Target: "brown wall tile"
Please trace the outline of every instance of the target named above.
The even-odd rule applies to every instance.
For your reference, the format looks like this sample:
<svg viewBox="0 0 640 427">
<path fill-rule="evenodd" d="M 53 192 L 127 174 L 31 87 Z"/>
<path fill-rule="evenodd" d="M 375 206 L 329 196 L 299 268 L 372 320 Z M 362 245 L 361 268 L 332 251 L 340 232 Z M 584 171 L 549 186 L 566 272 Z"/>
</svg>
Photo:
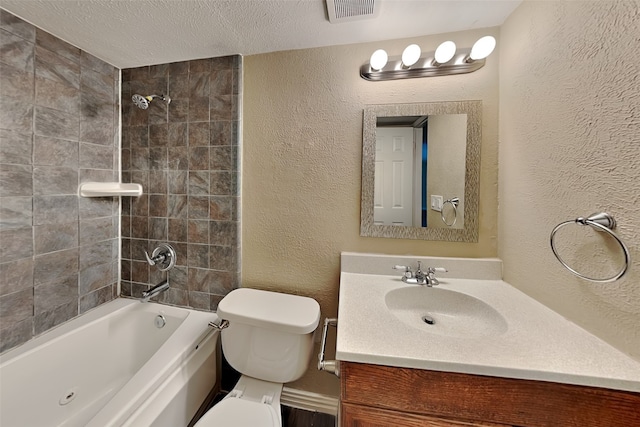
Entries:
<svg viewBox="0 0 640 427">
<path fill-rule="evenodd" d="M 15 323 L 11 323 L 0 325 L 0 352 L 2 352 L 25 342 L 32 338 L 33 334 L 33 317 L 28 318 Z"/>
<path fill-rule="evenodd" d="M 31 134 L 24 134 L 4 129 L 0 129 L 0 163 L 7 163 L 27 165 L 32 163 L 33 143 L 32 145 L 33 135 Z M 2 93 L 2 89 L 0 87 L 0 93 Z"/>
<path fill-rule="evenodd" d="M 28 165 L 22 165 L 0 164 L 0 196 L 29 196 L 33 194 L 32 173 L 32 167 Z"/>
<path fill-rule="evenodd" d="M 117 218 L 110 216 L 106 217 L 89 219 L 83 219 L 80 221 L 79 232 L 79 241 L 80 245 L 85 245 L 93 242 L 107 240 L 112 238 L 117 234 L 115 229 L 117 222 Z"/>
<path fill-rule="evenodd" d="M 107 263 L 93 266 L 81 271 L 79 275 L 79 279 L 77 289 L 78 295 L 84 295 L 96 290 L 112 284 L 116 282 L 116 279 L 113 275 L 113 263 Z"/>
<path fill-rule="evenodd" d="M 80 105 L 80 91 L 75 87 L 67 83 L 63 83 L 41 77 L 37 77 L 35 81 L 35 97 L 37 105 L 65 112 L 78 117 Z"/>
<path fill-rule="evenodd" d="M 117 252 L 113 248 L 117 232 L 118 200 L 111 198 L 86 199 L 77 197 L 78 183 L 89 181 L 111 181 L 119 177 L 115 164 L 118 133 L 116 118 L 119 74 L 114 67 L 0 9 L 0 241 L 0 295 L 1 301 L 0 351 L 4 351 L 78 315 L 78 306 L 83 310 L 112 299 L 115 295 Z M 80 297 L 79 289 L 87 296 Z"/>
<path fill-rule="evenodd" d="M 78 297 L 78 275 L 76 274 L 34 287 L 34 313 L 37 314 L 53 310 L 57 307 L 70 303 L 77 303 Z"/>
<path fill-rule="evenodd" d="M 32 226 L 32 203 L 33 205 L 32 197 L 0 197 L 0 229 L 6 229 L 28 227 Z"/>
<path fill-rule="evenodd" d="M 33 231 L 31 227 L 22 227 L 24 228 L 0 230 L 0 252 L 0 257 L 4 262 L 8 262 L 32 257 L 34 252 L 33 249 Z"/>
<path fill-rule="evenodd" d="M 57 307 L 49 311 L 37 313 L 34 318 L 34 334 L 38 335 L 66 321 L 70 320 L 78 315 L 78 301 L 73 301 Z"/>
<path fill-rule="evenodd" d="M 32 102 L 34 95 L 34 79 L 23 71 L 3 63 L 0 63 L 0 90 L 4 97 L 14 98 L 21 101 Z"/>
<path fill-rule="evenodd" d="M 7 262 L 0 264 L 0 296 L 33 287 L 33 259 L 30 257 L 11 262 Z"/>
<path fill-rule="evenodd" d="M 35 44 L 35 38 L 36 34 L 35 27 L 10 13 L 0 9 L 0 28 L 20 37 Z"/>
<path fill-rule="evenodd" d="M 43 30 L 36 28 L 36 44 L 53 52 L 60 56 L 68 59 L 76 63 L 80 62 L 81 51 L 80 49 L 66 42 Z"/>
<path fill-rule="evenodd" d="M 34 225 L 52 224 L 57 223 L 62 223 L 78 219 L 78 196 L 65 195 L 57 196 L 43 195 L 34 197 L 34 209 L 33 221 Z"/>
<path fill-rule="evenodd" d="M 78 170 L 74 168 L 64 167 L 58 167 L 38 166 L 33 168 L 33 195 L 65 195 L 77 194 L 78 190 Z"/>
<path fill-rule="evenodd" d="M 36 46 L 35 51 L 35 73 L 37 77 L 45 78 L 72 86 L 78 89 L 80 88 L 80 66 L 74 62 L 40 46 Z"/>
<path fill-rule="evenodd" d="M 34 258 L 34 284 L 36 285 L 58 281 L 79 271 L 78 252 L 78 248 L 44 254 Z"/>
<path fill-rule="evenodd" d="M 168 242 L 177 250 L 177 266 L 169 272 L 170 290 L 159 296 L 158 301 L 166 304 L 185 305 L 202 310 L 216 309 L 220 297 L 239 285 L 237 251 L 239 226 L 236 214 L 238 141 L 237 124 L 231 121 L 236 115 L 238 97 L 231 94 L 239 92 L 240 64 L 238 57 L 206 59 L 123 70 L 122 100 L 139 91 L 158 92 L 164 88 L 173 99 L 169 105 L 154 100 L 146 111 L 123 106 L 123 156 L 131 160 L 122 164 L 131 168 L 122 173 L 136 183 L 146 179 L 145 196 L 131 201 L 131 208 L 125 205 L 123 223 L 135 238 L 123 242 L 130 249 L 127 259 L 124 249 L 121 274 L 124 281 L 122 291 L 124 295 L 139 295 L 145 289 L 163 279 L 165 275 L 144 261 L 142 250 L 151 251 L 159 242 Z M 212 113 L 216 115 L 216 121 L 209 121 Z"/>
<path fill-rule="evenodd" d="M 15 67 L 28 73 L 32 73 L 34 69 L 34 45 L 32 41 L 28 41 L 21 37 L 13 34 L 0 28 L 0 54 L 2 58 L 2 62 Z"/>
<path fill-rule="evenodd" d="M 20 291 L 5 295 L 0 297 L 0 324 L 14 324 L 22 320 L 25 320 L 33 315 L 33 290 L 29 288 Z"/>
<path fill-rule="evenodd" d="M 33 228 L 34 232 L 34 247 L 36 255 L 68 249 L 74 248 L 78 246 L 78 221 L 69 223 L 40 225 Z"/>
<path fill-rule="evenodd" d="M 42 136 L 35 136 L 34 145 L 34 165 L 48 165 L 57 166 L 78 167 L 78 161 L 79 145 L 77 141 L 72 141 Z"/>
<path fill-rule="evenodd" d="M 78 140 L 79 136 L 79 120 L 78 116 L 49 108 L 36 105 L 35 110 L 34 129 L 36 134 L 39 135 L 72 140 Z"/>
<path fill-rule="evenodd" d="M 79 314 L 83 313 L 89 310 L 112 300 L 116 297 L 115 292 L 115 285 L 111 285 L 100 289 L 80 297 L 79 302 Z"/>
<path fill-rule="evenodd" d="M 82 246 L 82 250 L 80 251 L 79 266 L 81 271 L 86 269 L 92 267 L 109 262 L 114 258 L 114 247 L 117 241 L 113 239 Z"/>
<path fill-rule="evenodd" d="M 79 165 L 81 168 L 100 169 L 112 169 L 114 161 L 114 152 L 113 148 L 109 146 L 86 143 L 81 142 L 79 148 Z"/>
<path fill-rule="evenodd" d="M 27 133 L 32 132 L 34 104 L 28 102 L 20 101 L 8 98 L 0 98 L 0 128 L 7 130 L 11 130 L 22 133 Z"/>
</svg>

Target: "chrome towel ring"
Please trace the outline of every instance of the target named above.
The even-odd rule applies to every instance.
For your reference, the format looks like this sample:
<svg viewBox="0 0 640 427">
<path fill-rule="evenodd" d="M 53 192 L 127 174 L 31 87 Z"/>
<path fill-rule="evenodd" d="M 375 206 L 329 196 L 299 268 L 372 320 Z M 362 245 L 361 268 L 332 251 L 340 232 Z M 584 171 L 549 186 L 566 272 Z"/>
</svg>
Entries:
<svg viewBox="0 0 640 427">
<path fill-rule="evenodd" d="M 443 202 L 441 212 L 441 218 L 442 220 L 445 224 L 446 225 L 450 227 L 454 226 L 457 220 L 457 208 L 459 204 L 459 199 L 458 197 L 454 197 Z M 447 223 L 447 222 L 444 216 L 444 206 L 448 203 L 450 203 L 453 209 L 454 215 L 453 221 L 451 223 Z"/>
<path fill-rule="evenodd" d="M 561 264 L 567 269 L 575 275 L 586 280 L 599 283 L 605 283 L 612 282 L 622 277 L 628 269 L 630 262 L 630 256 L 628 248 L 620 238 L 612 231 L 616 225 L 615 219 L 610 215 L 606 213 L 595 213 L 586 218 L 580 217 L 574 220 L 568 220 L 557 225 L 552 231 L 550 237 L 550 242 L 553 253 Z M 606 232 L 616 240 L 622 249 L 624 254 L 624 266 L 618 273 L 608 278 L 599 279 L 588 277 L 578 272 L 569 266 L 559 255 L 555 246 L 555 234 L 560 228 L 573 223 L 584 225 L 588 225 L 594 228 L 598 231 Z"/>
</svg>

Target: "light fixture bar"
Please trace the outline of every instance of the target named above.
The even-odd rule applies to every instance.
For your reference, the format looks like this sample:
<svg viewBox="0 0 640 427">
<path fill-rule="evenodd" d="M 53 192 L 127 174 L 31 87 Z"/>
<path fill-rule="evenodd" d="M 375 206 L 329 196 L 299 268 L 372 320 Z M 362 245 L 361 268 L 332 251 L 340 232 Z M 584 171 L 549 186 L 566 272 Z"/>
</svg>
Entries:
<svg viewBox="0 0 640 427">
<path fill-rule="evenodd" d="M 360 75 L 363 79 L 371 81 L 378 81 L 425 77 L 431 77 L 470 73 L 476 71 L 485 65 L 487 60 L 483 59 L 467 62 L 469 55 L 469 50 L 457 53 L 451 60 L 444 64 L 438 64 L 434 65 L 435 57 L 433 52 L 420 58 L 416 63 L 409 68 L 403 67 L 403 65 L 401 57 L 390 58 L 385 66 L 379 70 L 374 70 L 368 62 L 361 66 L 360 71 Z"/>
</svg>

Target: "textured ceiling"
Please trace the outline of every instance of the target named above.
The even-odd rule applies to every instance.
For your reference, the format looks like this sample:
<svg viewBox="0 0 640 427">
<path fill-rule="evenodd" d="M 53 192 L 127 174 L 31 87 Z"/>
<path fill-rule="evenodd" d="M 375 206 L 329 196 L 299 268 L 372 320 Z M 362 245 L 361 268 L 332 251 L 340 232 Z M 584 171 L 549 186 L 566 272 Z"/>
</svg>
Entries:
<svg viewBox="0 0 640 427">
<path fill-rule="evenodd" d="M 518 6 L 521 0 L 381 0 L 379 17 L 372 19 L 333 24 L 327 21 L 324 0 L 22 0 L 0 0 L 1 7 L 68 42 L 120 68 L 125 68 L 201 58 L 238 54 L 249 55 L 277 51 L 403 38 L 497 26 Z"/>
</svg>

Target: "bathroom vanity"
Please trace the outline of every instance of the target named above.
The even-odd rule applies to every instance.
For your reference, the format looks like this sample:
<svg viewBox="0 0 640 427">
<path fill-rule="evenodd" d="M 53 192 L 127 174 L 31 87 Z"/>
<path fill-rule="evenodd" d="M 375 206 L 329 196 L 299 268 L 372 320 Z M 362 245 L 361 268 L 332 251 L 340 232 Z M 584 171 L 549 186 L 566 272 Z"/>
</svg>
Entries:
<svg viewBox="0 0 640 427">
<path fill-rule="evenodd" d="M 341 367 L 341 425 L 366 427 L 399 426 L 573 426 L 577 427 L 640 426 L 640 364 L 502 281 L 500 260 L 491 260 L 389 256 L 342 253 L 342 265 L 336 355 Z M 440 285 L 436 287 L 410 285 L 401 281 L 398 273 L 391 268 L 395 265 L 415 265 L 418 259 L 425 266 L 446 268 L 449 272 L 439 275 Z"/>
<path fill-rule="evenodd" d="M 540 381 L 494 377 L 346 362 L 341 362 L 341 418 L 343 427 L 354 426 L 368 427 L 405 426 L 546 426 L 602 427 L 607 426 L 640 426 L 640 393 Z"/>
</svg>

